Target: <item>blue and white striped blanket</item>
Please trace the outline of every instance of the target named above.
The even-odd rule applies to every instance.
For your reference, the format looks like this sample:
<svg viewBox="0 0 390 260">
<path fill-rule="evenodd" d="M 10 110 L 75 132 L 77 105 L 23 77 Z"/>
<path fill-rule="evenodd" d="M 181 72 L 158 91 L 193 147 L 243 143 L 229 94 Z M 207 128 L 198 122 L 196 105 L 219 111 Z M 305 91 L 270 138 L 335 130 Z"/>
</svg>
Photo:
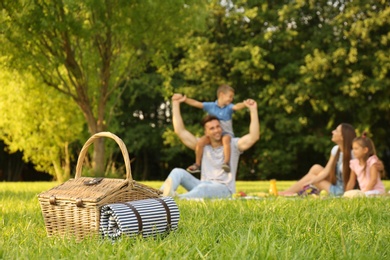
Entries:
<svg viewBox="0 0 390 260">
<path fill-rule="evenodd" d="M 170 197 L 163 197 L 161 198 L 157 198 L 134 201 L 122 203 L 116 203 L 104 205 L 101 209 L 100 224 L 100 232 L 104 238 L 116 239 L 123 235 L 132 236 L 142 235 L 142 237 L 154 236 L 158 234 L 162 234 L 177 229 L 180 216 L 178 207 L 175 201 Z"/>
</svg>

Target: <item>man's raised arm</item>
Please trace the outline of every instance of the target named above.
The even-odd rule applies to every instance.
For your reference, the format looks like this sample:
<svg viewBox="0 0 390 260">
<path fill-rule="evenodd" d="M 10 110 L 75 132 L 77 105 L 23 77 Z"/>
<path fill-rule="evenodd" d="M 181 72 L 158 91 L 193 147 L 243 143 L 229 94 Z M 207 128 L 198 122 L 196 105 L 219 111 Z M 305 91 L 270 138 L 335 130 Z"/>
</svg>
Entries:
<svg viewBox="0 0 390 260">
<path fill-rule="evenodd" d="M 250 148 L 251 147 L 259 140 L 260 136 L 260 125 L 258 115 L 257 105 L 256 101 L 255 101 L 251 99 L 248 99 L 243 102 L 250 112 L 250 118 L 249 133 L 243 136 L 239 139 L 237 144 L 240 151 L 244 151 Z"/>
<path fill-rule="evenodd" d="M 174 94 L 172 97 L 172 119 L 174 131 L 178 136 L 183 143 L 189 148 L 195 150 L 197 140 L 196 137 L 185 128 L 181 114 L 180 107 L 180 103 L 184 102 L 186 98 L 186 97 L 180 94 Z"/>
</svg>

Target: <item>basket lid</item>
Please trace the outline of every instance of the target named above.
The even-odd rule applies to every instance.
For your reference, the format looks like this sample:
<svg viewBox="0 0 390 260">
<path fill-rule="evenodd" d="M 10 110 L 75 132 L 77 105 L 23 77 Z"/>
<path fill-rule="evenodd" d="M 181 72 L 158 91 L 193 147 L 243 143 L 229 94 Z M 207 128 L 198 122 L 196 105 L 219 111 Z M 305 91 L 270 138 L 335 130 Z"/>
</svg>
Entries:
<svg viewBox="0 0 390 260">
<path fill-rule="evenodd" d="M 99 132 L 89 138 L 81 149 L 77 163 L 75 177 L 60 185 L 38 195 L 39 198 L 51 199 L 55 197 L 55 200 L 67 200 L 76 201 L 81 200 L 84 202 L 98 202 L 104 198 L 113 194 L 113 193 L 122 189 L 126 186 L 131 190 L 134 186 L 135 182 L 132 178 L 129 155 L 126 146 L 120 138 L 114 134 L 109 132 Z M 83 162 L 89 147 L 96 139 L 107 137 L 113 139 L 118 144 L 124 158 L 126 173 L 126 179 L 97 178 L 89 177 L 81 177 Z"/>
<path fill-rule="evenodd" d="M 97 178 L 85 177 L 81 177 L 76 179 L 71 179 L 67 181 L 62 184 L 55 187 L 38 195 L 39 198 L 49 198 L 53 197 L 57 200 L 68 200 L 75 201 L 80 199 L 84 202 L 98 202 L 104 198 L 120 190 L 129 185 L 129 181 L 125 179 Z"/>
</svg>

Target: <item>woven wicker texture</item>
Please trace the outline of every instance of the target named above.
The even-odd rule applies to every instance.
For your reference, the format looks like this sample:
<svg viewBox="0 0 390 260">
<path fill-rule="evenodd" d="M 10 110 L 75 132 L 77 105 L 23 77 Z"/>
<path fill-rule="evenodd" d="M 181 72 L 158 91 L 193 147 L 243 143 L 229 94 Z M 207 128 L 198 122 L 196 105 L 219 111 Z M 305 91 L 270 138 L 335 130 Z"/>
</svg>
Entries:
<svg viewBox="0 0 390 260">
<path fill-rule="evenodd" d="M 38 199 L 40 203 L 45 223 L 48 236 L 56 235 L 65 236 L 74 236 L 79 239 L 89 236 L 98 234 L 100 217 L 100 210 L 103 205 L 107 204 L 139 200 L 160 197 L 160 191 L 137 182 L 132 179 L 130 163 L 127 148 L 121 139 L 115 135 L 109 132 L 101 132 L 90 137 L 84 145 L 79 155 L 76 168 L 75 178 L 66 182 L 38 195 Z M 126 172 L 126 179 L 97 178 L 87 177 L 81 177 L 83 163 L 89 146 L 97 139 L 107 137 L 115 140 L 121 149 L 125 164 Z"/>
</svg>

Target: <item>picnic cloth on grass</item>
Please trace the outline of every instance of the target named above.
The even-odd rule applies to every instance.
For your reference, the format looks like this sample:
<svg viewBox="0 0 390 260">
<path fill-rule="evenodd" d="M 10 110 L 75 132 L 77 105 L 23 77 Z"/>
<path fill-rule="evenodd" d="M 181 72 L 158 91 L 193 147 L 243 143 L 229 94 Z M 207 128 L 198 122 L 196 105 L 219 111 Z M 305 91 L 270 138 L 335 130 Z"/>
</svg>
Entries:
<svg viewBox="0 0 390 260">
<path fill-rule="evenodd" d="M 100 226 L 100 232 L 103 237 L 114 240 L 123 235 L 132 236 L 142 235 L 142 237 L 154 236 L 158 234 L 168 233 L 172 230 L 177 229 L 180 216 L 178 207 L 175 201 L 170 197 L 164 197 L 160 198 L 156 198 L 121 203 L 116 203 L 104 205 L 101 209 Z"/>
</svg>

